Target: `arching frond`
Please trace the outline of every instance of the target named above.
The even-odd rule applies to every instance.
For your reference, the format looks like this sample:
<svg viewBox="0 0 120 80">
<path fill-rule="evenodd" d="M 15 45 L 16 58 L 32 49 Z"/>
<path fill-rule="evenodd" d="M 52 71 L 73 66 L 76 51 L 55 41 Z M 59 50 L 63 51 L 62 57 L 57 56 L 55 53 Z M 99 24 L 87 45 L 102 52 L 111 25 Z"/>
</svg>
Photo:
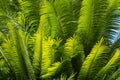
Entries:
<svg viewBox="0 0 120 80">
<path fill-rule="evenodd" d="M 78 54 L 81 54 L 81 58 L 79 58 L 83 60 L 84 58 L 84 52 L 82 44 L 80 43 L 78 37 L 76 36 L 74 36 L 72 37 L 66 40 L 68 41 L 65 43 L 65 47 L 64 54 L 63 58 L 68 59 L 70 59 L 74 56 Z"/>
<path fill-rule="evenodd" d="M 119 0 L 115 1 L 117 0 L 100 0 L 96 1 L 92 0 L 85 1 L 87 0 L 83 0 L 82 3 L 81 9 L 80 11 L 80 15 L 78 23 L 78 29 L 76 31 L 77 34 L 81 36 L 81 38 L 80 36 L 82 42 L 85 46 L 85 51 L 87 55 L 90 51 L 95 42 L 102 36 L 106 35 L 105 31 L 106 33 L 108 29 L 112 29 L 108 26 L 110 26 L 109 22 L 110 23 L 113 21 L 109 21 L 113 19 L 113 16 L 110 16 L 114 10 L 114 9 L 118 7 L 119 3 Z"/>
<path fill-rule="evenodd" d="M 95 79 L 96 80 L 96 79 L 99 80 L 104 80 L 104 79 L 107 74 L 108 73 L 114 69 L 115 67 L 119 65 L 120 57 L 120 49 L 117 49 L 115 53 L 111 59 L 109 61 L 98 73 Z"/>
<path fill-rule="evenodd" d="M 48 78 L 52 77 L 56 75 L 60 72 L 62 64 L 63 63 L 57 62 L 55 63 L 53 63 L 48 69 L 47 73 L 43 75 L 42 74 L 42 78 Z"/>
<path fill-rule="evenodd" d="M 107 61 L 109 48 L 104 44 L 104 40 L 102 38 L 93 48 L 90 53 L 86 58 L 82 65 L 78 78 L 80 80 L 93 80 L 94 77 L 98 72 L 101 68 L 102 67 L 106 64 Z"/>
</svg>

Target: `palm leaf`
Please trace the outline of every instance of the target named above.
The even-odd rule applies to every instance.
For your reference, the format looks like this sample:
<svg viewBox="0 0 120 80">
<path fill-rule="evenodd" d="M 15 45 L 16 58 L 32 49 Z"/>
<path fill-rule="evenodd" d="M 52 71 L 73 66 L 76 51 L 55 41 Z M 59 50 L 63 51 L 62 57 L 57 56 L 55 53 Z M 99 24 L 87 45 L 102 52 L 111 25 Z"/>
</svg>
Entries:
<svg viewBox="0 0 120 80">
<path fill-rule="evenodd" d="M 42 54 L 43 53 L 42 48 L 42 41 L 43 43 L 42 39 L 43 41 L 42 36 L 42 32 L 38 31 L 36 35 L 36 41 L 35 45 L 34 54 L 33 65 L 35 73 L 35 74 L 40 75 L 41 71 L 40 73 L 41 69 L 41 66 Z M 42 26 L 41 29 L 42 31 Z"/>
<path fill-rule="evenodd" d="M 103 0 L 105 1 L 101 0 L 96 0 L 98 1 L 90 0 L 83 0 L 82 3 L 82 5 L 80 11 L 80 16 L 78 22 L 78 27 L 76 31 L 76 34 L 79 35 L 82 42 L 84 46 L 85 53 L 88 54 L 90 51 L 92 47 L 99 38 L 100 38 L 104 31 L 103 31 L 106 26 L 105 27 L 106 22 L 105 24 L 106 19 L 105 18 L 105 14 L 107 11 L 106 9 L 108 5 L 108 0 Z"/>
<path fill-rule="evenodd" d="M 84 52 L 82 44 L 81 45 L 77 36 L 74 36 L 72 37 L 66 40 L 68 41 L 65 43 L 64 55 L 63 58 L 68 59 L 70 59 L 74 56 L 80 53 L 81 54 L 81 58 L 83 61 L 84 57 Z"/>
<path fill-rule="evenodd" d="M 21 79 L 25 78 L 25 75 L 24 77 L 25 73 L 23 70 L 24 69 L 21 69 L 20 63 L 18 58 L 18 54 L 17 54 L 15 46 L 14 46 L 12 41 L 8 40 L 6 40 L 5 43 L 2 44 L 2 47 L 4 51 L 4 54 L 12 67 L 13 71 L 16 75 L 15 78 L 20 78 L 21 76 Z"/>
<path fill-rule="evenodd" d="M 102 67 L 105 65 L 108 57 L 108 53 L 107 55 L 109 49 L 108 48 L 104 43 L 104 41 L 102 38 L 93 48 L 90 53 L 86 58 L 82 65 L 78 78 L 78 79 L 83 80 L 93 80 L 93 79 L 96 74 L 101 68 Z"/>
<path fill-rule="evenodd" d="M 80 15 L 79 16 L 80 12 L 81 4 L 83 0 L 71 0 L 71 5 L 72 13 L 74 17 L 73 17 L 75 21 L 77 21 Z"/>
<path fill-rule="evenodd" d="M 56 14 L 59 24 L 60 30 L 62 34 L 62 37 L 64 40 L 72 36 L 73 35 L 76 28 L 76 26 L 75 26 L 73 18 L 74 16 L 73 17 L 71 6 L 73 5 L 69 4 L 72 2 L 69 0 L 55 0 L 53 5 L 54 7 L 54 11 L 55 9 Z"/>
<path fill-rule="evenodd" d="M 46 39 L 42 34 L 44 33 L 43 30 L 42 25 L 39 30 L 40 30 L 36 35 L 36 42 L 34 52 L 35 50 L 34 55 L 33 65 L 36 73 L 38 76 L 39 74 L 42 75 L 46 74 L 48 70 L 48 67 L 50 67 L 50 65 L 56 61 L 56 57 L 58 54 L 56 52 L 58 47 L 59 47 L 61 40 L 58 39 L 58 40 L 53 39 L 49 37 L 49 38 Z"/>
<path fill-rule="evenodd" d="M 112 74 L 113 75 L 109 77 L 109 80 L 113 80 L 114 78 L 114 80 L 119 77 L 120 73 L 120 68 L 119 68 Z"/>
<path fill-rule="evenodd" d="M 43 75 L 42 74 L 42 78 L 46 78 L 44 79 L 52 77 L 56 75 L 60 72 L 61 68 L 61 65 L 63 65 L 59 62 L 55 62 L 57 63 L 53 63 L 48 69 L 47 73 Z"/>
<path fill-rule="evenodd" d="M 14 28 L 15 25 L 13 23 L 9 22 L 8 25 L 10 32 L 12 36 L 12 38 L 11 38 L 13 41 L 14 47 L 16 52 L 18 56 L 17 58 L 19 63 L 18 65 L 21 67 L 21 72 L 22 70 L 24 75 L 25 74 L 24 76 L 27 76 L 25 78 L 26 80 L 28 76 L 28 80 L 29 79 L 33 80 L 32 79 L 34 80 L 35 79 L 34 72 L 32 68 L 31 61 L 30 63 L 29 57 L 26 46 L 22 37 L 24 36 L 22 35 L 21 34 L 21 30 L 17 30 L 20 32 L 17 32 L 15 26 Z"/>
<path fill-rule="evenodd" d="M 0 46 L 0 52 L 4 59 L 10 69 L 12 69 L 10 64 L 6 56 L 5 55 L 5 54 L 2 48 Z"/>
<path fill-rule="evenodd" d="M 107 74 L 108 73 L 113 70 L 116 66 L 118 66 L 120 59 L 120 53 L 119 55 L 120 51 L 118 48 L 115 53 L 111 59 L 109 61 L 98 73 L 95 79 L 100 80 L 104 80 L 104 79 Z"/>
<path fill-rule="evenodd" d="M 40 6 L 40 0 L 33 0 L 35 1 L 31 0 L 18 0 L 18 2 L 20 5 L 21 11 L 25 18 L 25 25 L 23 26 L 25 26 L 27 31 L 30 31 L 31 27 L 33 30 L 33 27 L 36 31 L 39 25 L 39 14 L 40 10 L 39 12 L 40 8 L 39 10 Z M 26 27 L 26 25 L 27 25 L 27 26 Z M 35 27 L 37 28 L 34 28 Z"/>
<path fill-rule="evenodd" d="M 57 20 L 56 14 L 55 13 L 54 8 L 51 2 L 47 1 L 43 1 L 45 2 L 43 3 L 40 11 L 41 13 L 40 23 L 43 27 L 44 33 L 44 35 L 48 37 L 49 36 L 53 37 L 54 38 L 61 36 L 60 35 L 60 31 L 58 30 L 60 30 L 58 21 Z"/>
<path fill-rule="evenodd" d="M 84 53 L 83 47 L 81 43 L 80 44 L 79 40 L 77 36 L 74 36 L 68 39 L 67 40 L 64 47 L 66 48 L 64 48 L 63 59 L 66 60 L 68 59 L 69 60 L 70 58 L 74 72 L 76 72 L 77 74 L 75 75 L 78 75 L 78 72 L 79 72 L 82 64 L 85 56 Z"/>
<path fill-rule="evenodd" d="M 57 36 L 58 37 L 60 37 L 64 39 L 64 40 L 70 36 L 72 36 L 74 31 L 76 30 L 73 30 L 77 27 L 71 27 L 73 26 L 73 22 L 74 22 L 71 17 L 72 17 L 71 11 L 72 13 L 70 2 L 69 0 L 64 0 L 64 1 L 62 0 L 58 1 L 60 0 L 55 0 L 53 1 L 43 1 L 43 3 L 40 13 L 41 11 L 41 17 L 42 21 L 39 22 L 42 24 L 43 24 L 45 31 L 44 35 L 45 34 L 47 36 L 52 36 L 53 38 Z M 67 12 L 64 12 L 65 11 Z"/>
</svg>

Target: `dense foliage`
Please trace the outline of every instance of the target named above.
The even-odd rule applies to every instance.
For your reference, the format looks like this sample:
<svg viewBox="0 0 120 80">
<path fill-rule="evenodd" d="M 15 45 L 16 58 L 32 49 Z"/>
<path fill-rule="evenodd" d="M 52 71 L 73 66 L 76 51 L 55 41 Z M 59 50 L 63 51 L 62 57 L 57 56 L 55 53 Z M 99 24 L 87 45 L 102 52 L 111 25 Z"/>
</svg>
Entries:
<svg viewBox="0 0 120 80">
<path fill-rule="evenodd" d="M 120 20 L 119 16 L 120 10 L 120 0 L 0 0 L 0 80 L 58 80 L 120 80 L 120 43 L 119 45 L 120 39 Z"/>
</svg>

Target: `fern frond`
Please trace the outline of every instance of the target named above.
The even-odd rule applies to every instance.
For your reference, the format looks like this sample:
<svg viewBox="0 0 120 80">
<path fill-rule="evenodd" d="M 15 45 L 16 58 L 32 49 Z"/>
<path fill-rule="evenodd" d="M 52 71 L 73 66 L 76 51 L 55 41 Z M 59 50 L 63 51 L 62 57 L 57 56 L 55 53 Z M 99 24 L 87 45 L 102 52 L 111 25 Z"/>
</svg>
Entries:
<svg viewBox="0 0 120 80">
<path fill-rule="evenodd" d="M 76 31 L 76 33 L 79 37 L 80 36 L 81 41 L 83 44 L 85 48 L 84 49 L 86 54 L 88 54 L 90 51 L 92 47 L 95 43 L 97 40 L 98 39 L 100 38 L 102 33 L 101 31 L 104 31 L 101 29 L 107 27 L 103 24 L 105 24 L 105 20 L 104 16 L 105 18 L 104 14 L 106 13 L 106 9 L 108 5 L 108 0 L 103 0 L 105 1 L 101 0 L 96 1 L 94 0 L 83 0 L 82 3 L 82 5 L 80 11 L 80 16 L 78 22 L 78 27 Z"/>
<path fill-rule="evenodd" d="M 42 74 L 42 78 L 49 78 L 56 75 L 57 74 L 58 74 L 61 69 L 62 64 L 59 62 L 55 62 L 57 63 L 53 63 L 48 69 L 47 73 L 43 75 Z"/>
<path fill-rule="evenodd" d="M 80 42 L 78 37 L 76 36 L 74 36 L 68 39 L 67 40 L 64 47 L 63 60 L 67 60 L 68 59 L 69 60 L 70 58 L 72 66 L 74 71 L 74 72 L 78 73 L 76 74 L 77 76 L 79 72 L 82 64 L 84 60 L 85 56 L 84 53 L 83 46 Z"/>
<path fill-rule="evenodd" d="M 60 37 L 64 39 L 64 40 L 69 37 L 72 36 L 75 28 L 75 25 L 73 28 L 73 24 L 72 21 L 74 22 L 71 17 L 72 17 L 70 1 L 68 0 L 63 0 L 65 1 L 61 0 L 56 0 L 54 1 L 43 1 L 43 3 L 40 13 L 41 11 L 41 19 L 40 23 L 44 26 L 45 33 L 43 33 L 47 36 L 52 36 L 53 38 Z"/>
<path fill-rule="evenodd" d="M 115 53 L 111 59 L 109 61 L 98 73 L 95 79 L 100 80 L 104 80 L 104 78 L 107 74 L 108 73 L 113 70 L 116 66 L 118 66 L 120 59 L 120 49 L 117 49 Z"/>
<path fill-rule="evenodd" d="M 22 71 L 22 70 L 19 64 L 20 64 L 19 60 L 18 59 L 18 55 L 16 51 L 16 49 L 13 43 L 11 42 L 13 41 L 7 40 L 2 44 L 3 51 L 4 49 L 4 54 L 12 67 L 13 71 L 16 75 L 16 79 L 17 77 L 21 77 L 22 80 L 23 76 L 24 74 L 25 76 L 24 71 Z"/>
<path fill-rule="evenodd" d="M 39 14 L 40 10 L 39 12 L 40 8 L 40 0 L 18 0 L 18 1 L 20 5 L 21 11 L 25 17 L 25 21 L 27 26 L 26 25 L 27 29 L 36 27 L 36 30 L 38 28 L 39 24 Z M 24 24 L 24 26 L 25 26 L 25 25 Z"/>
<path fill-rule="evenodd" d="M 103 29 L 105 30 L 104 33 L 105 31 L 104 35 L 107 40 L 108 40 L 108 44 L 113 45 L 119 38 L 119 30 L 120 28 L 116 26 L 119 26 L 119 15 L 120 11 L 119 10 L 120 4 L 120 0 L 110 0 L 109 3 L 108 7 L 107 8 L 107 12 L 105 13 L 106 19 L 105 17 L 106 21 L 106 25 L 107 27 Z"/>
<path fill-rule="evenodd" d="M 119 77 L 120 73 L 120 68 L 119 68 L 107 79 L 111 80 L 115 79 L 114 80 L 118 77 Z"/>
<path fill-rule="evenodd" d="M 80 80 L 93 80 L 93 79 L 96 74 L 101 68 L 102 67 L 106 64 L 107 61 L 109 48 L 104 44 L 104 39 L 102 38 L 93 48 L 90 53 L 86 58 L 82 65 L 78 78 Z"/>
<path fill-rule="evenodd" d="M 83 0 L 71 0 L 71 5 L 72 13 L 74 17 L 73 17 L 75 21 L 77 21 L 80 15 L 78 14 L 80 14 L 80 10 L 81 6 Z"/>
<path fill-rule="evenodd" d="M 34 52 L 35 50 L 34 55 L 33 65 L 35 70 L 35 72 L 38 74 L 42 74 L 40 75 L 46 74 L 49 66 L 56 61 L 56 57 L 58 54 L 56 52 L 58 47 L 59 47 L 61 40 L 58 39 L 58 40 L 53 39 L 49 37 L 50 38 L 45 39 L 45 37 L 42 38 L 41 35 L 42 37 L 42 31 L 41 33 L 42 28 L 41 27 L 40 32 L 39 31 L 36 35 L 36 42 Z"/>
<path fill-rule="evenodd" d="M 84 58 L 84 52 L 82 44 L 80 43 L 78 37 L 76 36 L 74 36 L 72 37 L 66 40 L 68 41 L 65 43 L 64 56 L 62 56 L 66 59 L 72 58 L 74 56 L 80 53 L 81 55 L 81 60 L 85 59 Z"/>
<path fill-rule="evenodd" d="M 41 40 L 43 40 L 42 36 L 42 32 L 40 32 L 38 31 L 36 35 L 36 40 L 34 50 L 34 54 L 33 65 L 35 73 L 35 74 L 40 75 L 41 66 L 42 54 L 43 53 L 42 48 L 43 48 L 42 45 L 43 41 Z"/>
<path fill-rule="evenodd" d="M 71 6 L 71 1 L 69 0 L 55 0 L 53 4 L 54 9 L 56 13 L 57 18 L 60 26 L 59 25 L 60 29 L 60 30 L 62 34 L 62 38 L 65 39 L 69 38 L 70 37 L 74 34 L 76 27 L 74 24 L 74 22 L 73 17 L 74 19 L 71 8 L 72 4 Z"/>
<path fill-rule="evenodd" d="M 26 80 L 27 78 L 31 80 L 35 80 L 35 77 L 33 69 L 31 63 L 29 59 L 29 55 L 24 41 L 23 36 L 22 34 L 21 36 L 21 30 L 17 30 L 19 31 L 17 32 L 15 27 L 13 26 L 17 26 L 16 25 L 10 22 L 9 21 L 8 25 L 12 38 L 10 39 L 14 40 L 11 42 L 13 42 L 16 53 L 18 56 L 17 58 L 19 63 L 18 65 L 21 67 L 21 72 L 22 70 L 25 75 L 23 76 L 26 76 Z"/>
<path fill-rule="evenodd" d="M 47 72 L 47 68 L 53 63 L 56 61 L 57 60 L 55 60 L 57 55 L 59 55 L 55 52 L 57 51 L 56 48 L 58 48 L 61 41 L 62 40 L 56 40 L 49 38 L 48 39 L 43 41 L 43 50 L 42 61 L 41 65 L 42 63 L 42 67 L 41 72 L 42 70 L 41 74 L 45 74 Z"/>
<path fill-rule="evenodd" d="M 42 5 L 41 10 L 41 14 L 40 23 L 44 28 L 44 35 L 48 37 L 49 36 L 51 36 L 53 38 L 59 37 L 60 35 L 60 31 L 59 24 L 57 20 L 57 17 L 54 10 L 53 4 L 49 1 L 44 1 L 44 3 Z"/>
<path fill-rule="evenodd" d="M 6 56 L 5 55 L 5 54 L 2 48 L 0 46 L 0 52 L 4 59 L 10 69 L 12 69 L 12 68 Z"/>
</svg>

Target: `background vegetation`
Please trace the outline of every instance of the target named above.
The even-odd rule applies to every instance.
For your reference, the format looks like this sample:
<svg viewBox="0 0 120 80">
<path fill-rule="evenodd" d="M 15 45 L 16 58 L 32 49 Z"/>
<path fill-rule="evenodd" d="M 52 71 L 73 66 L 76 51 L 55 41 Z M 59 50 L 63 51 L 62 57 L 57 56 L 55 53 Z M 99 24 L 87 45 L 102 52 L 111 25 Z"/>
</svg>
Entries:
<svg viewBox="0 0 120 80">
<path fill-rule="evenodd" d="M 58 80 L 120 80 L 120 48 L 119 50 L 120 44 L 120 17 L 119 19 L 120 13 L 120 0 L 0 0 L 0 80 Z"/>
</svg>

